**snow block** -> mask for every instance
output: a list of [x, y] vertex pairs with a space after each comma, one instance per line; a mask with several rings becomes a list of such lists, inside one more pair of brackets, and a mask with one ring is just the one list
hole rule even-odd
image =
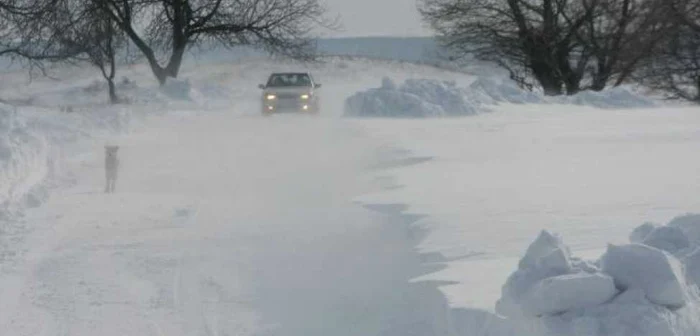
[[656, 228], [660, 226], [655, 223], [647, 222], [634, 229], [629, 235], [629, 239], [631, 243], [641, 243], [646, 237], [650, 233]]
[[628, 245], [609, 245], [607, 250], [601, 259], [603, 272], [612, 276], [618, 289], [623, 290], [634, 288], [641, 288], [650, 302], [670, 308], [678, 308], [685, 305], [687, 296], [686, 287], [680, 262], [673, 256], [661, 250], [649, 246], [638, 244], [630, 244]]
[[571, 269], [571, 255], [568, 247], [564, 245], [560, 237], [545, 230], [543, 230], [536, 239], [528, 248], [525, 254], [519, 262], [519, 269], [536, 268], [557, 269], [568, 273]]
[[602, 274], [577, 273], [575, 274], [568, 274], [545, 279], [536, 284], [528, 293], [521, 302], [527, 316], [537, 316], [557, 314], [576, 309], [580, 309], [594, 306], [602, 304], [612, 299], [617, 293], [612, 277]]
[[688, 238], [682, 230], [675, 227], [665, 226], [663, 227], [658, 227], [654, 229], [646, 236], [642, 242], [642, 244], [660, 249], [672, 253], [672, 254], [687, 248], [690, 246], [690, 242]]
[[496, 305], [497, 312], [504, 316], [521, 316], [529, 314], [526, 297], [533, 287], [537, 285], [542, 280], [567, 274], [572, 271], [571, 256], [568, 248], [563, 243], [559, 236], [543, 230], [528, 248], [524, 256], [520, 261], [519, 267], [508, 279], [502, 289], [502, 294]]
[[681, 216], [676, 217], [669, 222], [667, 226], [681, 229], [685, 234], [692, 244], [700, 244], [700, 214], [686, 214]]
[[647, 298], [644, 291], [640, 288], [631, 288], [623, 292], [613, 299], [612, 304], [629, 305], [647, 305], [651, 304]]

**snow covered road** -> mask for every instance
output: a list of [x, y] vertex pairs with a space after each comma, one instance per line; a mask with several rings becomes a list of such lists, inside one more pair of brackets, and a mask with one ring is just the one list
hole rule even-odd
[[70, 189], [55, 191], [50, 201], [24, 219], [38, 228], [30, 237], [28, 256], [10, 275], [1, 277], [0, 328], [5, 335], [430, 335], [445, 334], [445, 302], [435, 287], [427, 283], [413, 284], [408, 280], [425, 273], [414, 249], [416, 241], [408, 227], [409, 218], [395, 215], [389, 208], [367, 209], [351, 201], [355, 196], [381, 188], [369, 173], [393, 164], [391, 155], [347, 122], [335, 119], [282, 116], [272, 118], [234, 117], [225, 111], [201, 116], [161, 119], [148, 130], [117, 141], [121, 146], [122, 168], [115, 195], [103, 194], [102, 144], [97, 142], [87, 155], [75, 157], [68, 165], [76, 174], [77, 184]]

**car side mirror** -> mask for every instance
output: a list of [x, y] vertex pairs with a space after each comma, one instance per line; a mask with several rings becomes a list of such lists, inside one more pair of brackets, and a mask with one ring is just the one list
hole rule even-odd
[[317, 83], [313, 86], [316, 88], [320, 88], [322, 85], [323, 84]]
[[264, 84], [260, 84], [259, 83], [258, 88], [263, 89], [267, 88], [266, 87]]

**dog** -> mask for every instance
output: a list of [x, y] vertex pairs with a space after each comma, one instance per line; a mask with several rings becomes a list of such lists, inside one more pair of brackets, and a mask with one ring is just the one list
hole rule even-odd
[[117, 177], [119, 166], [119, 160], [117, 154], [120, 146], [105, 146], [105, 172], [106, 178], [105, 193], [114, 193]]

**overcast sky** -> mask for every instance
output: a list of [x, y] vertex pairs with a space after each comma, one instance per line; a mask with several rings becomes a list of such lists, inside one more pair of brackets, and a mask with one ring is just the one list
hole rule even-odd
[[424, 36], [429, 35], [429, 31], [422, 26], [416, 4], [416, 0], [325, 0], [332, 15], [340, 15], [343, 31], [326, 33], [323, 35], [336, 37], [355, 36]]

